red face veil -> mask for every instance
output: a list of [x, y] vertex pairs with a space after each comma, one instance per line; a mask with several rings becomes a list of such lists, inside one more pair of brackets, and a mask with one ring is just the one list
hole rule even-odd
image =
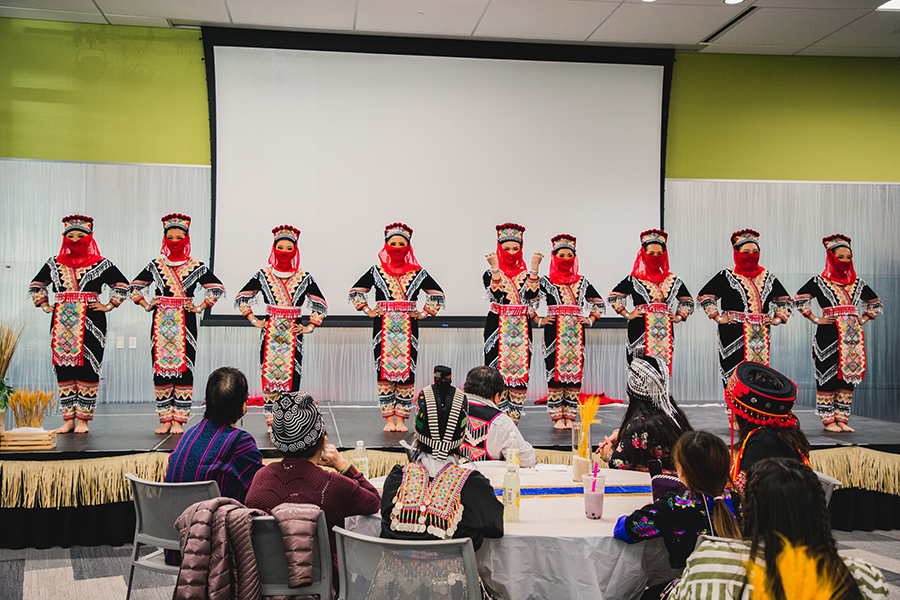
[[559, 258], [555, 252], [551, 259], [549, 279], [553, 284], [559, 284], [570, 285], [578, 281], [580, 276], [578, 273], [578, 264], [577, 255], [570, 258]]
[[185, 237], [180, 240], [169, 240], [164, 234], [161, 252], [162, 255], [172, 262], [180, 262], [189, 259], [191, 250], [190, 239], [190, 234], [186, 231]]
[[646, 249], [642, 246], [636, 258], [632, 272], [632, 276], [644, 280], [650, 281], [656, 284], [662, 283], [670, 273], [669, 266], [668, 254], [665, 248], [661, 255], [651, 255], [647, 253]]
[[826, 266], [821, 277], [842, 285], [848, 285], [853, 283], [857, 279], [852, 259], [845, 261], [838, 260], [832, 251], [826, 251]]
[[399, 276], [408, 272], [421, 269], [421, 265], [417, 262], [413, 252], [411, 244], [403, 247], [394, 247], [389, 245], [387, 240], [378, 255], [382, 266], [388, 273], [395, 276]]
[[67, 237], [63, 236], [62, 246], [57, 257], [59, 263], [72, 268], [80, 268], [94, 264], [98, 262], [103, 258], [100, 254], [92, 233], [76, 241], [71, 240]]
[[510, 253], [503, 249], [498, 241], [496, 253], [498, 260], [498, 264], [499, 268], [507, 277], [512, 278], [527, 269], [523, 258], [523, 251], [521, 245], [516, 253]]
[[293, 250], [289, 251], [277, 250], [274, 243], [273, 245], [268, 262], [271, 267], [277, 271], [293, 273], [299, 269], [300, 254], [297, 246], [295, 243]]
[[735, 267], [734, 271], [739, 274], [748, 277], [756, 277], [765, 270], [759, 264], [760, 252], [750, 253], [741, 252], [735, 248], [733, 252]]

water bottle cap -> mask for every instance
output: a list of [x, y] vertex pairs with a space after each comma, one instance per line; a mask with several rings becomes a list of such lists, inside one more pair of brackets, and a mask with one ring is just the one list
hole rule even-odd
[[356, 445], [357, 447], [362, 446], [364, 446], [364, 441], [362, 440], [357, 440]]

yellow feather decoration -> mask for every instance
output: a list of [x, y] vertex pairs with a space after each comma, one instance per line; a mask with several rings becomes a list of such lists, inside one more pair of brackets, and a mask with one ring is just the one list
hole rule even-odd
[[[780, 576], [785, 600], [829, 600], [837, 595], [838, 586], [832, 577], [821, 568], [822, 558], [812, 554], [806, 546], [795, 546], [782, 537], [783, 547], [776, 560], [777, 569]], [[767, 580], [764, 568], [754, 563], [748, 562], [747, 567], [750, 583], [753, 587], [752, 600], [774, 600], [771, 582]]]

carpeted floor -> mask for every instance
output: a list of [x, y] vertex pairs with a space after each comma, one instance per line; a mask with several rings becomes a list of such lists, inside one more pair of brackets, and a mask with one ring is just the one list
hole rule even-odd
[[[126, 594], [128, 570], [131, 550], [130, 546], [114, 547], [110, 546], [82, 547], [75, 546], [70, 548], [31, 549], [15, 550], [0, 549], [0, 600], [43, 600], [49, 598], [56, 600], [123, 600]], [[900, 531], [876, 531], [872, 532], [835, 532], [841, 553], [868, 561], [881, 568], [888, 582], [889, 593], [900, 598]], [[132, 595], [133, 600], [168, 600], [172, 595], [175, 577], [136, 569]]]

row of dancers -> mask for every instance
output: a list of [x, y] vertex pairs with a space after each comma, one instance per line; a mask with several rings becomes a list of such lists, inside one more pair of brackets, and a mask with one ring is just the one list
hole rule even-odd
[[[180, 433], [190, 415], [197, 344], [197, 313], [215, 304], [226, 293], [223, 285], [207, 266], [190, 256], [190, 216], [175, 213], [164, 216], [162, 252], [130, 283], [108, 258], [101, 257], [93, 236], [93, 219], [82, 215], [65, 216], [62, 246], [57, 256], [49, 258], [28, 288], [34, 305], [52, 314], [51, 348], [64, 424], [58, 432], [86, 432], [93, 416], [106, 337], [106, 313], [130, 299], [152, 314], [152, 358], [159, 433]], [[848, 424], [854, 387], [863, 380], [867, 366], [862, 325], [881, 311], [881, 300], [854, 272], [850, 237], [838, 234], [823, 238], [827, 264], [822, 274], [812, 277], [792, 298], [772, 273], [759, 265], [760, 233], [746, 228], [731, 235], [735, 265], [719, 272], [699, 291], [698, 302], [709, 318], [718, 323], [720, 374], [725, 384], [741, 361], [769, 364], [769, 328], [786, 323], [794, 308], [818, 325], [812, 347], [817, 385], [817, 412], [828, 431], [853, 431]], [[548, 411], [556, 429], [570, 428], [576, 419], [584, 365], [584, 329], [605, 313], [606, 301], [579, 271], [575, 237], [564, 233], [553, 237], [549, 275], [538, 274], [544, 256], [535, 252], [527, 266], [523, 257], [524, 226], [507, 222], [497, 226], [496, 251], [485, 256], [489, 266], [482, 278], [491, 306], [484, 326], [484, 363], [499, 370], [506, 386], [500, 407], [518, 424], [528, 389], [533, 326], [543, 327], [542, 353], [548, 387]], [[416, 260], [411, 243], [413, 230], [402, 222], [387, 225], [378, 261], [353, 285], [348, 298], [357, 310], [373, 318], [373, 348], [378, 394], [385, 431], [405, 431], [413, 400], [418, 349], [418, 321], [436, 315], [445, 301], [441, 287]], [[271, 423], [271, 404], [280, 393], [300, 390], [303, 336], [312, 333], [327, 317], [327, 302], [311, 274], [299, 268], [299, 230], [287, 224], [274, 228], [269, 266], [258, 271], [235, 297], [235, 306], [252, 325], [260, 328], [260, 362], [267, 423]], [[612, 290], [607, 303], [628, 322], [627, 363], [637, 356], [657, 356], [671, 368], [674, 346], [673, 325], [690, 317], [695, 303], [683, 281], [669, 270], [666, 232], [655, 228], [642, 233], [633, 271]], [[112, 290], [107, 304], [99, 300], [104, 285]], [[264, 303], [266, 317], [257, 317], [253, 305]], [[547, 305], [547, 316], [536, 314], [541, 299]], [[821, 317], [810, 310], [813, 298], [820, 304]], [[309, 309], [308, 325], [301, 324], [302, 307]], [[193, 303], [201, 287], [205, 299]], [[367, 297], [374, 288], [374, 307]], [[426, 301], [419, 310], [420, 293]]]

